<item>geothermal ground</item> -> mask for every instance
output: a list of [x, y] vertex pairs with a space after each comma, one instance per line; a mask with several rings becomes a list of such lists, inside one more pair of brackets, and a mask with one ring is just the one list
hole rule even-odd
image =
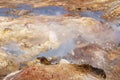
[[120, 80], [120, 0], [1, 0], [0, 3], [0, 80]]

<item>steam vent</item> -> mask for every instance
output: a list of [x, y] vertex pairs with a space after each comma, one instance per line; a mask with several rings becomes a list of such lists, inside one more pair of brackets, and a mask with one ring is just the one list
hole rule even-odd
[[0, 0], [0, 80], [120, 80], [120, 0]]

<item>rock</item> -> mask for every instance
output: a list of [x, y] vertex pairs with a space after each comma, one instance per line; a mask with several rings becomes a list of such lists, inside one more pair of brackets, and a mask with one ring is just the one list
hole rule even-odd
[[107, 59], [107, 55], [108, 57], [109, 53], [103, 49], [99, 46], [94, 44], [89, 44], [89, 45], [82, 47], [78, 47], [74, 49], [72, 53], [71, 53], [67, 56], [65, 56], [66, 59], [70, 59], [72, 61], [76, 62], [78, 64], [85, 64], [83, 63], [89, 64], [95, 66], [93, 67], [103, 68], [107, 67], [108, 64]]
[[[24, 54], [20, 55], [19, 56], [20, 60], [30, 59], [30, 56], [32, 59], [32, 57], [44, 52], [49, 51], [56, 49], [61, 45], [67, 42], [68, 40], [68, 42], [73, 39], [73, 40], [78, 38], [78, 36], [80, 36], [82, 37], [78, 39], [80, 43], [83, 38], [86, 42], [84, 43], [95, 43], [103, 47], [112, 49], [114, 46], [115, 48], [118, 43], [119, 42], [117, 38], [120, 36], [116, 35], [116, 34], [115, 30], [108, 26], [94, 19], [85, 17], [66, 17], [42, 16], [31, 17], [29, 16], [23, 17], [7, 22], [2, 22], [0, 25], [1, 26], [0, 35], [1, 44], [0, 44], [5, 50], [7, 46], [12, 47], [11, 45], [14, 44], [17, 46], [18, 46], [18, 53], [20, 50]], [[9, 51], [10, 53], [12, 52], [10, 51]], [[104, 38], [103, 36], [104, 34]], [[73, 42], [75, 42], [74, 40]]]
[[41, 65], [42, 64], [49, 65], [51, 64], [51, 61], [47, 60], [47, 58], [43, 57], [39, 57], [36, 59], [40, 60]]
[[[78, 9], [82, 10], [80, 9], [85, 10], [89, 9], [94, 10], [101, 10], [105, 9], [110, 6], [111, 3], [115, 1], [113, 0], [93, 0], [91, 3], [91, 0], [78, 0], [76, 1], [72, 0], [68, 1], [64, 0], [58, 1], [60, 0], [36, 0], [38, 1], [30, 0], [32, 1], [27, 0], [23, 1], [25, 0], [17, 1], [18, 0], [12, 1], [7, 0], [5, 1], [1, 0], [1, 2], [0, 0], [1, 4], [5, 4], [0, 6], [1, 7], [15, 7], [17, 6], [12, 4], [21, 4], [19, 3], [24, 4], [31, 4], [35, 7], [39, 7], [53, 5], [60, 6], [64, 6], [68, 8], [70, 9], [68, 10], [73, 10], [77, 9], [80, 10]], [[79, 5], [80, 4], [82, 5]]]
[[9, 14], [18, 16], [22, 16], [26, 15], [32, 11], [28, 10], [13, 10], [6, 13]]
[[60, 65], [62, 64], [59, 64], [55, 65], [50, 65], [48, 66], [44, 65], [40, 65], [32, 66], [28, 68], [24, 69], [20, 71], [15, 72], [9, 75], [2, 80], [12, 80], [10, 79], [19, 80], [44, 80], [48, 79], [51, 80], [89, 80], [87, 79], [92, 80], [103, 80], [107, 77], [106, 76], [105, 72], [101, 69], [95, 68], [90, 65], [85, 64], [81, 65], [68, 64]]
[[0, 17], [0, 22], [6, 22], [4, 21], [8, 22], [14, 20], [13, 18], [4, 17]]
[[[106, 57], [108, 54], [106, 50], [113, 50], [117, 48], [119, 44], [119, 36], [116, 30], [112, 27], [102, 22], [98, 21], [95, 19], [87, 17], [83, 17], [61, 16], [24, 16], [19, 18], [11, 20], [11, 22], [8, 18], [8, 21], [2, 21], [0, 24], [1, 27], [0, 32], [0, 49], [3, 49], [5, 54], [7, 53], [11, 55], [14, 59], [15, 57], [15, 65], [18, 61], [17, 65], [21, 63], [27, 62], [42, 54], [43, 52], [42, 56], [46, 55], [45, 57], [57, 56], [61, 58], [62, 57], [63, 58], [67, 55], [69, 59], [69, 54], [70, 52], [73, 56], [71, 58], [78, 60], [78, 59], [81, 60], [82, 58], [86, 58], [82, 61], [84, 62], [98, 68], [106, 69], [107, 75], [109, 75], [109, 71], [107, 67], [110, 65], [111, 66], [116, 63], [115, 67], [118, 67], [117, 62], [118, 64], [119, 59], [116, 60], [114, 59], [118, 58], [116, 56], [114, 57]], [[90, 75], [85, 75], [85, 78], [89, 78], [92, 80], [97, 78], [90, 77], [92, 76]], [[12, 60], [14, 65], [14, 60], [10, 58], [10, 60], [4, 63], [5, 66]], [[33, 61], [28, 65], [32, 66], [32, 64], [35, 64], [39, 62], [37, 61]], [[43, 62], [46, 62], [46, 64], [50, 64], [50, 62], [43, 58]], [[56, 75], [60, 75], [63, 73], [61, 67], [60, 69], [61, 72]], [[113, 72], [112, 75], [116, 71], [111, 68], [110, 67], [111, 72]], [[75, 75], [75, 76], [77, 78], [73, 78], [73, 80], [80, 79], [79, 77]], [[71, 76], [71, 74], [66, 75], [65, 79], [69, 79], [68, 78], [69, 75]], [[110, 60], [115, 60], [110, 64]], [[48, 78], [49, 80], [49, 74], [48, 77], [42, 77], [44, 78]], [[70, 70], [69, 66], [65, 66]], [[4, 70], [6, 73], [7, 74], [7, 70]], [[6, 57], [4, 58], [0, 58], [2, 59], [6, 59]], [[51, 67], [50, 66], [51, 70], [54, 68]], [[66, 70], [65, 73], [69, 73]], [[47, 75], [47, 73], [46, 73], [42, 75]], [[50, 67], [48, 65], [45, 67]], [[43, 70], [45, 69], [44, 65]], [[78, 71], [76, 74], [78, 75]], [[61, 77], [64, 78], [64, 77], [65, 76]], [[71, 52], [73, 51], [74, 53]], [[106, 59], [109, 58], [111, 59]], [[13, 71], [15, 70], [10, 70]], [[58, 72], [57, 70], [56, 73]]]
[[[82, 11], [91, 10], [93, 11], [104, 10], [106, 11], [103, 17], [109, 20], [119, 19], [120, 12], [119, 2], [118, 0], [114, 1], [115, 0], [75, 0], [77, 1], [71, 0], [60, 0], [62, 1], [56, 0], [23, 0], [17, 1], [19, 0], [13, 0], [9, 1], [1, 0], [0, 5], [1, 12], [19, 16], [22, 16], [16, 19], [14, 18], [0, 17], [0, 70], [0, 74], [1, 80], [6, 74], [12, 73], [4, 78], [4, 80], [8, 80], [12, 79], [17, 80], [38, 80], [38, 78], [42, 80], [50, 79], [59, 80], [101, 80], [106, 78], [108, 80], [119, 80], [120, 76], [120, 70], [119, 66], [120, 58], [119, 60], [120, 55], [118, 47], [120, 42], [120, 29], [114, 27], [110, 24], [105, 22], [101, 22], [95, 19], [87, 17], [73, 16], [70, 14], [65, 14], [66, 16], [63, 15], [59, 16], [42, 16], [28, 15], [32, 9], [36, 9], [38, 12], [40, 7], [47, 8], [52, 5], [56, 6], [60, 6], [64, 7], [71, 12], [74, 11], [75, 14]], [[52, 60], [57, 62], [57, 59], [61, 60], [59, 64], [52, 64]], [[12, 11], [8, 9], [4, 12], [4, 8], [1, 7], [9, 7]], [[55, 57], [50, 61], [46, 59], [50, 57]], [[24, 6], [28, 10], [21, 10]], [[34, 58], [41, 56], [37, 60]], [[21, 69], [19, 72], [15, 70]], [[70, 60], [72, 62], [70, 65]]]
[[60, 62], [60, 64], [70, 64], [70, 62], [64, 59], [61, 59]]
[[0, 78], [1, 78], [10, 73], [14, 71], [18, 70], [19, 66], [19, 64], [14, 57], [8, 54], [7, 54], [2, 50], [0, 50]]
[[118, 0], [119, 1], [115, 1], [107, 11], [106, 9], [106, 12], [103, 16], [106, 20], [110, 21], [114, 21], [115, 20], [120, 19], [120, 1]]
[[[118, 48], [114, 50], [105, 50], [103, 49], [99, 46], [94, 44], [90, 44], [90, 45], [80, 47], [80, 46], [74, 49], [73, 51], [74, 52], [64, 57], [66, 59], [73, 62], [74, 63], [81, 64], [85, 64], [83, 63], [89, 64], [95, 67], [104, 69], [106, 73], [107, 77], [108, 80], [112, 80], [114, 79], [118, 80], [120, 76], [119, 77], [120, 68], [117, 67], [120, 66], [119, 61], [120, 61], [119, 56], [120, 58], [120, 49]], [[112, 76], [115, 74], [115, 77]]]

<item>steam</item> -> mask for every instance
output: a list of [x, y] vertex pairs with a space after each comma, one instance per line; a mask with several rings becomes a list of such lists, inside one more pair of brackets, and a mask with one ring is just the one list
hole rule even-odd
[[43, 57], [55, 57], [53, 56], [61, 57], [65, 56], [75, 48], [75, 39], [71, 39], [71, 40], [65, 42], [60, 45], [57, 49], [48, 51], [49, 52], [41, 53], [40, 53], [39, 57], [45, 56]]
[[[54, 23], [51, 23], [50, 26], [52, 26], [51, 29], [53, 31], [52, 33], [50, 32], [53, 36], [51, 36], [53, 40], [54, 39], [58, 41], [62, 41], [61, 42], [58, 48], [53, 50], [51, 50], [47, 52], [41, 53], [40, 52], [39, 57], [43, 57], [42, 56], [49, 58], [54, 57], [64, 58], [65, 56], [67, 60], [68, 58], [68, 61], [71, 61], [70, 58], [71, 60], [70, 56], [68, 56], [78, 45], [77, 45], [77, 41], [81, 43], [79, 45], [88, 44], [98, 44], [101, 48], [106, 49], [113, 49], [117, 47], [120, 42], [120, 29], [118, 25], [119, 21], [117, 22], [107, 23], [109, 22], [103, 23], [105, 24], [96, 21], [95, 27], [87, 26], [81, 26], [76, 25], [75, 21], [74, 24], [73, 22], [74, 26], [74, 28], [71, 21], [71, 25], [66, 25], [68, 26], [67, 28], [62, 25]], [[88, 18], [87, 19], [93, 20], [95, 19]], [[82, 20], [84, 20], [86, 17], [84, 19], [84, 16]], [[98, 32], [93, 32], [95, 30]], [[85, 22], [83, 21], [82, 21], [83, 23]], [[74, 59], [73, 62], [75, 62]], [[77, 28], [75, 27], [77, 26]], [[68, 28], [69, 26], [69, 30]], [[80, 36], [82, 37], [79, 37]]]

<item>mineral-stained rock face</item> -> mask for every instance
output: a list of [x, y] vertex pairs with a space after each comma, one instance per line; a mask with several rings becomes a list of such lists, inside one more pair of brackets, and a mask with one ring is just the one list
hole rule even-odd
[[[115, 50], [109, 52], [102, 49], [96, 45], [90, 45], [80, 48], [74, 50], [74, 55], [72, 55], [73, 60], [74, 62], [77, 58], [78, 60], [76, 61], [79, 61], [81, 65], [70, 64], [70, 63], [63, 60], [66, 63], [63, 63], [60, 61], [62, 63], [58, 64], [53, 64], [55, 65], [49, 64], [45, 64], [48, 63], [45, 58], [38, 59], [42, 60], [42, 64], [44, 62], [45, 65], [43, 65], [37, 62], [36, 64], [30, 65], [22, 70], [17, 72], [15, 72], [7, 76], [4, 80], [8, 80], [12, 79], [17, 80], [35, 80], [40, 79], [44, 80], [48, 79], [53, 80], [51, 79], [58, 80], [104, 80], [106, 78], [108, 80], [119, 80], [120, 75], [119, 74], [120, 71], [119, 66], [120, 65], [119, 62], [120, 61], [119, 56], [120, 58], [119, 50], [120, 50], [119, 48]], [[90, 64], [97, 67], [93, 67], [87, 64], [89, 64]], [[68, 54], [67, 58], [67, 60], [69, 56], [70, 57]], [[115, 77], [112, 76], [114, 75]], [[85, 62], [86, 64], [84, 64]]]
[[24, 4], [31, 4], [35, 7], [46, 6], [53, 5], [57, 5], [57, 6], [61, 5], [67, 7], [69, 7], [70, 10], [76, 10], [74, 9], [78, 10], [76, 9], [81, 10], [81, 9], [85, 10], [89, 9], [94, 10], [99, 10], [103, 9], [101, 10], [105, 9], [111, 5], [109, 4], [116, 1], [112, 0], [91, 0], [93, 1], [89, 0], [75, 0], [77, 1], [71, 0], [68, 1], [64, 0], [39, 0], [33, 1], [35, 0], [28, 1], [30, 0], [26, 0], [16, 1], [18, 0], [13, 1], [5, 0], [7, 1], [1, 0], [0, 3], [1, 3], [0, 7], [5, 7], [5, 6], [9, 7], [7, 6], [11, 7], [15, 7], [18, 6], [13, 4], [21, 4], [19, 3]]
[[46, 66], [47, 65], [39, 65], [30, 67], [25, 69], [18, 72], [16, 73], [18, 74], [8, 76], [5, 78], [3, 79], [6, 80], [12, 80], [10, 79], [17, 80], [89, 80], [87, 79], [92, 80], [102, 80], [106, 78], [106, 76], [105, 72], [101, 69], [95, 68], [91, 66], [86, 64], [82, 65], [67, 64], [63, 63], [65, 64], [50, 65]]
[[[110, 51], [109, 50], [109, 55], [107, 55], [108, 59], [108, 68], [107, 66], [106, 71], [108, 76], [109, 74], [108, 79], [113, 80], [119, 80], [120, 76], [119, 72], [120, 74], [120, 68], [118, 68], [120, 65], [119, 60], [120, 62], [120, 48], [119, 46], [116, 50]], [[114, 78], [113, 76], [114, 74]]]
[[[108, 54], [106, 50], [112, 50], [116, 48], [117, 48], [119, 41], [119, 34], [118, 36], [119, 31], [106, 24], [96, 20], [92, 18], [84, 17], [74, 17], [70, 16], [68, 17], [60, 16], [62, 17], [46, 16], [26, 16], [15, 19], [9, 18], [1, 18], [0, 22], [1, 20], [0, 27], [1, 25], [0, 34], [0, 48], [5, 51], [4, 52], [9, 54], [13, 56], [11, 57], [16, 57], [15, 61], [19, 63], [30, 60], [42, 53], [46, 53], [42, 55], [48, 55], [44, 57], [48, 57], [57, 56], [62, 58], [66, 57], [69, 61], [72, 57], [74, 62], [74, 60], [79, 61], [81, 61], [80, 64], [86, 63], [98, 68], [104, 69], [108, 69], [110, 68], [107, 68], [110, 62], [109, 61], [106, 56]], [[62, 67], [55, 67], [55, 69], [52, 68], [53, 65], [50, 65], [51, 67], [47, 66], [49, 68], [48, 71], [47, 69], [48, 74], [43, 71], [47, 68], [40, 69], [39, 67], [40, 71], [39, 74], [44, 74], [39, 77], [46, 79], [51, 78], [52, 78], [50, 74], [52, 73], [55, 75], [52, 76], [56, 76], [61, 75], [64, 71], [62, 71]], [[83, 75], [86, 77], [80, 77], [80, 79], [77, 75], [80, 73], [75, 71], [75, 77], [77, 76], [78, 80], [84, 80], [84, 78], [87, 78], [92, 76], [90, 75]], [[60, 80], [62, 79], [69, 80], [72, 73], [72, 75], [73, 75], [72, 71], [71, 74], [64, 75], [62, 78], [58, 77]], [[118, 67], [117, 62], [118, 64], [119, 59], [118, 59], [111, 63], [110, 65], [114, 65], [116, 61], [116, 66], [114, 67]], [[65, 73], [67, 73], [72, 69], [68, 67], [70, 66], [66, 66], [69, 70], [67, 72], [65, 69]], [[72, 51], [74, 52], [73, 56], [69, 58], [69, 54], [71, 56]], [[58, 71], [55, 70], [59, 68], [60, 73], [57, 73]], [[110, 70], [114, 73], [114, 71], [111, 67]], [[108, 70], [104, 70], [109, 74]], [[18, 80], [18, 76], [14, 79]], [[13, 64], [16, 64], [13, 59]], [[25, 79], [27, 77], [23, 77], [25, 80], [30, 79]], [[48, 73], [49, 69], [52, 71]], [[55, 74], [52, 70], [56, 72], [57, 74]], [[91, 80], [96, 79], [92, 77]], [[39, 76], [35, 74], [35, 77]], [[43, 75], [48, 75], [43, 77], [42, 77]], [[4, 19], [5, 20], [7, 21], [5, 23]], [[55, 80], [56, 80], [57, 77], [55, 77]], [[33, 79], [31, 78], [31, 80], [35, 80]], [[76, 80], [76, 77], [75, 79], [72, 80]], [[80, 51], [81, 53], [78, 52]], [[119, 72], [119, 67], [118, 70]]]
[[[62, 58], [66, 59], [71, 62], [73, 63], [80, 64], [89, 64], [95, 67], [100, 68], [105, 70], [106, 74], [108, 80], [119, 80], [120, 75], [119, 74], [120, 71], [118, 67], [120, 66], [119, 61], [120, 61], [119, 56], [120, 58], [120, 49], [118, 48], [114, 50], [108, 50], [102, 49], [99, 45], [93, 44], [88, 44], [84, 45], [86, 44], [82, 45], [83, 44], [79, 45], [72, 51], [73, 52], [67, 54], [66, 56], [65, 53], [62, 57], [61, 55], [60, 58]], [[41, 55], [47, 57], [51, 57], [51, 56], [47, 56], [47, 54], [43, 54], [45, 55]], [[44, 64], [46, 64], [46, 62], [44, 59]], [[50, 55], [50, 53], [48, 53], [48, 55]], [[115, 77], [112, 76], [115, 75]], [[57, 56], [56, 54], [55, 56]], [[57, 57], [59, 58], [59, 56]]]
[[[16, 20], [16, 23], [21, 24], [22, 27], [19, 29], [23, 29], [25, 26], [25, 30], [27, 30], [29, 31], [25, 33], [29, 33], [28, 35], [30, 34], [30, 30], [32, 32], [33, 31], [34, 31], [34, 34], [37, 33], [36, 30], [37, 28], [39, 32], [39, 30], [43, 25], [43, 30], [46, 30], [47, 32], [47, 29], [52, 30], [49, 32], [50, 34], [50, 39], [54, 37], [51, 37], [55, 34], [53, 33], [56, 33], [56, 36], [59, 35], [60, 38], [65, 36], [66, 37], [68, 32], [69, 33], [72, 35], [67, 37], [74, 37], [75, 34], [82, 35], [85, 37], [87, 36], [84, 36], [89, 34], [91, 38], [92, 36], [90, 35], [93, 35], [93, 39], [95, 35], [96, 38], [97, 35], [101, 35], [102, 32], [104, 34], [108, 32], [113, 32], [113, 33], [110, 34], [113, 35], [114, 35], [114, 33], [113, 29], [112, 28], [107, 26], [100, 22], [95, 20], [95, 19], [85, 17], [81, 18], [77, 17], [75, 18], [71, 17], [67, 18], [61, 17], [63, 18], [47, 17], [45, 19], [45, 16], [40, 16], [42, 17], [36, 18], [38, 20], [30, 20], [32, 19], [36, 19], [32, 17], [30, 17], [32, 18], [27, 20], [29, 21], [25, 21], [28, 19], [23, 20], [25, 19], [24, 18], [20, 20], [20, 18], [17, 22]], [[73, 28], [73, 29], [73, 33], [71, 33], [72, 30], [68, 31], [67, 32], [68, 27], [69, 29]], [[13, 20], [13, 24], [11, 21], [12, 24], [10, 24], [11, 26], [11, 28], [15, 25]], [[48, 38], [49, 36], [48, 37], [47, 33], [43, 33], [45, 34], [41, 34], [45, 36], [46, 34]], [[24, 31], [21, 31], [21, 34], [18, 35], [20, 35], [24, 33]], [[54, 31], [57, 27], [58, 29], [58, 31]], [[65, 29], [65, 31], [62, 31], [62, 30], [63, 27]], [[21, 21], [24, 20], [24, 22], [22, 24]], [[102, 36], [98, 36], [100, 37], [101, 40], [102, 38]], [[32, 30], [30, 29], [33, 28], [34, 28], [34, 30]], [[53, 25], [56, 24], [56, 27]], [[109, 36], [109, 35], [106, 35], [106, 37]], [[61, 29], [58, 27], [62, 27]], [[39, 22], [39, 24], [36, 23]], [[3, 26], [5, 26], [4, 23]], [[110, 37], [109, 41], [111, 39]], [[50, 20], [52, 19], [53, 21]], [[66, 33], [64, 32], [66, 31]], [[57, 34], [58, 32], [59, 34]], [[24, 25], [25, 24], [27, 25]], [[34, 27], [35, 25], [35, 28]], [[77, 29], [79, 30], [76, 30]]]
[[107, 19], [107, 20], [111, 20], [120, 19], [120, 1], [119, 0], [115, 2], [114, 1], [114, 5], [113, 3], [112, 6], [107, 10], [106, 11], [106, 12], [103, 17]]
[[10, 55], [6, 54], [3, 50], [0, 50], [0, 80], [3, 76], [7, 75], [7, 74], [12, 72], [18, 70], [19, 66], [19, 62], [18, 64], [16, 60], [15, 62], [15, 58]]
[[[61, 45], [65, 43], [71, 44], [71, 42], [72, 40], [73, 46], [71, 49], [74, 48], [74, 45], [76, 45], [76, 41], [79, 35], [80, 36], [81, 36], [77, 42], [81, 44], [84, 39], [84, 43], [95, 43], [105, 48], [109, 48], [116, 47], [116, 44], [117, 46], [119, 41], [117, 38], [120, 36], [115, 34], [117, 34], [117, 32], [116, 31], [107, 25], [104, 24], [94, 19], [85, 17], [79, 18], [81, 17], [57, 17], [41, 16], [27, 17], [23, 18], [22, 17], [17, 19], [9, 20], [6, 22], [1, 22], [0, 25], [1, 26], [0, 35], [1, 44], [0, 44], [4, 50], [8, 52], [13, 54], [14, 56], [19, 55], [19, 57], [22, 58], [18, 60], [24, 60], [39, 54], [40, 53], [55, 49], [56, 49]], [[104, 38], [103, 36], [104, 34]], [[68, 43], [69, 41], [70, 43]]]
[[[70, 55], [65, 57], [66, 59], [71, 60], [75, 62], [76, 60], [76, 63], [80, 64], [87, 63], [85, 64], [90, 64], [96, 67], [104, 69], [106, 73], [107, 77], [108, 80], [119, 80], [120, 75], [119, 74], [120, 70], [119, 70], [118, 66], [120, 66], [119, 61], [120, 61], [119, 56], [120, 58], [120, 53], [119, 51], [120, 49], [118, 48], [112, 51], [110, 50], [105, 50], [101, 48], [100, 47], [100, 46], [93, 44], [88, 45], [83, 47], [78, 47], [75, 49], [74, 50]], [[114, 75], [115, 77], [112, 76]]]
[[[92, 70], [100, 68], [104, 70], [107, 76], [105, 77], [109, 80], [116, 80], [120, 77], [118, 73], [120, 72], [119, 65], [119, 60], [120, 62], [119, 55], [119, 50], [115, 50], [119, 45], [120, 38], [119, 32], [120, 34], [120, 31], [108, 25], [103, 22], [98, 21], [95, 19], [87, 17], [83, 17], [75, 16], [77, 17], [69, 16], [36, 16], [32, 15], [32, 16], [27, 15], [19, 18], [9, 18], [1, 17], [0, 20], [0, 49], [4, 51], [5, 52], [1, 52], [0, 57], [1, 64], [0, 67], [0, 71], [2, 71], [0, 75], [5, 75], [13, 71], [17, 70], [20, 63], [22, 64], [26, 62], [26, 65], [30, 67], [24, 69], [12, 76], [8, 77], [7, 78], [6, 80], [14, 79], [15, 80], [38, 80], [38, 78], [42, 80], [52, 79], [55, 80], [100, 80], [106, 76], [104, 75], [97, 77], [93, 75], [99, 75], [102, 71], [100, 69], [100, 73], [93, 71]], [[30, 64], [35, 65], [34, 67], [30, 65], [28, 61], [34, 58], [39, 55], [39, 56], [52, 57], [56, 56], [59, 58], [64, 58], [74, 63], [81, 64], [89, 64], [97, 68], [92, 67], [88, 65], [87, 70], [79, 68], [78, 70], [79, 66], [78, 65], [66, 64], [48, 65], [50, 62], [46, 63], [47, 65], [41, 65], [37, 66], [35, 64], [39, 62], [32, 63]], [[71, 10], [72, 8], [74, 11], [74, 5], [76, 10], [77, 9], [82, 9], [86, 8], [87, 4], [87, 0], [84, 0], [84, 2], [81, 7], [80, 5], [79, 7], [79, 3], [75, 6], [76, 1], [67, 1], [69, 2], [64, 1], [61, 3], [65, 3], [66, 7], [72, 6]], [[93, 0], [93, 1], [88, 7], [88, 9], [94, 8], [95, 10], [99, 6], [104, 5], [100, 10], [111, 5], [112, 4], [106, 5], [101, 3], [106, 3], [107, 0], [100, 0], [104, 2], [100, 3], [98, 0]], [[8, 14], [13, 14], [24, 15], [30, 11], [16, 12], [13, 11]], [[113, 11], [112, 15], [115, 11], [115, 13], [119, 10], [119, 6]], [[116, 77], [111, 77], [114, 73]], [[7, 57], [8, 55], [9, 53], [10, 57]], [[92, 3], [94, 3], [93, 7]], [[106, 13], [106, 15], [110, 15], [108, 14]], [[89, 66], [90, 67], [90, 72], [89, 69]], [[69, 3], [71, 4], [66, 4]]]
[[[119, 47], [120, 41], [120, 28], [119, 19], [117, 23], [116, 20], [120, 18], [120, 0], [0, 0], [0, 14], [7, 17], [0, 17], [0, 79], [2, 79], [5, 75], [10, 74], [3, 79], [5, 80], [105, 80], [103, 79], [110, 80], [120, 80], [120, 51]], [[96, 16], [92, 13], [100, 14], [96, 12], [98, 11], [102, 12], [102, 15], [97, 15], [98, 19], [100, 16], [103, 20], [98, 21], [95, 17], [89, 18], [92, 16]], [[80, 17], [81, 13], [83, 13], [83, 16], [85, 11], [90, 13], [87, 13], [91, 16], [89, 17]], [[114, 23], [110, 23], [103, 19], [111, 20], [115, 20]], [[54, 64], [57, 63], [62, 62], [61, 59], [66, 62], [60, 64]], [[19, 69], [21, 71], [13, 72]], [[8, 16], [11, 17], [13, 16], [13, 18], [8, 18]], [[65, 61], [64, 59], [69, 60]], [[37, 13], [37, 17], [35, 13]], [[38, 13], [43, 13], [41, 14]], [[117, 29], [116, 27], [117, 24]], [[36, 59], [37, 56], [37, 61]]]
[[84, 63], [93, 65], [94, 66], [100, 68], [105, 68], [107, 64], [107, 60], [106, 56], [109, 55], [105, 50], [101, 48], [97, 45], [93, 44], [89, 44], [89, 45], [81, 47], [79, 47], [75, 48], [71, 54], [65, 57], [67, 58], [71, 58], [73, 62], [74, 61], [75, 61], [79, 64], [84, 64]]

